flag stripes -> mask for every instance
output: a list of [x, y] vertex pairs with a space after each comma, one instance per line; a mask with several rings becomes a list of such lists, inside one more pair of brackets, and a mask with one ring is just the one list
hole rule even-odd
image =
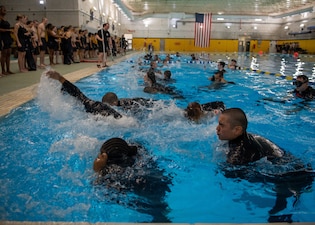
[[203, 14], [196, 13], [195, 16], [196, 19], [195, 24], [195, 33], [194, 38], [195, 46], [198, 47], [204, 48], [209, 47], [211, 32], [212, 15], [211, 13]]

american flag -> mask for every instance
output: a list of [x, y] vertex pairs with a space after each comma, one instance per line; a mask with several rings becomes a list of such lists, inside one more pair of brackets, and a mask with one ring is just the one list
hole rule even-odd
[[194, 38], [195, 46], [204, 48], [209, 47], [211, 31], [212, 15], [212, 13], [202, 14], [196, 13], [195, 16], [195, 34]]

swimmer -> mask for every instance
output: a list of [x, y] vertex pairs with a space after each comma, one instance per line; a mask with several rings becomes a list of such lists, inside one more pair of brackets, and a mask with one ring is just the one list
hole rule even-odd
[[123, 139], [115, 137], [108, 140], [102, 144], [98, 157], [94, 160], [93, 169], [98, 175], [95, 185], [99, 188], [106, 188], [105, 198], [110, 201], [117, 203], [142, 213], [149, 214], [152, 218], [152, 222], [171, 222], [167, 216], [168, 210], [168, 205], [165, 199], [166, 193], [171, 191], [169, 187], [172, 183], [170, 175], [166, 175], [164, 170], [158, 167], [159, 166], [152, 156], [141, 146], [137, 144], [132, 145], [128, 143]]
[[171, 80], [171, 76], [172, 74], [170, 70], [166, 70], [165, 72], [164, 70], [164, 78], [162, 78], [166, 81], [167, 81]]
[[241, 69], [242, 68], [237, 65], [237, 61], [234, 59], [232, 59], [230, 64], [229, 67], [230, 69], [235, 70]]
[[144, 92], [153, 94], [158, 93], [163, 93], [172, 95], [176, 98], [182, 98], [184, 97], [177, 93], [176, 93], [173, 88], [166, 86], [156, 82], [156, 80], [155, 73], [151, 71], [152, 72], [148, 72], [144, 78], [145, 81], [147, 85], [144, 89]]
[[234, 165], [242, 165], [259, 160], [264, 157], [267, 157], [268, 160], [273, 160], [271, 159], [282, 157], [284, 153], [281, 149], [269, 140], [257, 135], [247, 133], [247, 126], [248, 122], [244, 111], [239, 108], [231, 108], [225, 110], [220, 114], [219, 118], [219, 122], [217, 128], [216, 127], [218, 138], [221, 140], [227, 140], [228, 142], [229, 151], [227, 154], [227, 162]]
[[157, 77], [158, 81], [162, 83], [162, 84], [166, 84], [175, 83], [176, 81], [175, 79], [171, 78], [172, 74], [170, 70], [165, 70], [163, 74], [163, 77]]
[[191, 60], [194, 61], [198, 60], [198, 58], [196, 58], [195, 54], [191, 54]]
[[90, 99], [81, 92], [80, 89], [73, 84], [69, 81], [67, 80], [59, 73], [55, 71], [49, 70], [46, 74], [49, 78], [57, 80], [62, 84], [62, 91], [66, 92], [77, 99], [85, 106], [86, 112], [103, 115], [104, 116], [112, 116], [116, 119], [118, 119], [122, 117], [122, 115], [106, 104], [101, 102], [92, 100]]
[[99, 172], [104, 169], [106, 165], [114, 164], [118, 164], [121, 166], [130, 166], [134, 163], [135, 159], [135, 155], [137, 154], [137, 147], [135, 146], [128, 145], [127, 142], [122, 139], [118, 138], [112, 138], [103, 143], [103, 144], [100, 150], [100, 154], [98, 156], [94, 161], [93, 165], [93, 169], [95, 172]]
[[235, 84], [234, 82], [228, 81], [225, 80], [223, 74], [224, 76], [224, 72], [222, 71], [217, 71], [213, 76], [208, 78], [211, 82], [212, 80], [211, 86], [210, 84], [209, 89], [219, 89], [225, 84]]
[[[298, 201], [298, 197], [309, 188], [311, 188], [314, 179], [315, 173], [309, 164], [306, 164], [289, 153], [282, 150], [269, 140], [257, 135], [250, 134], [246, 132], [247, 126], [247, 119], [245, 114], [240, 108], [231, 108], [222, 112], [219, 118], [219, 123], [217, 127], [217, 134], [220, 140], [228, 140], [229, 151], [227, 154], [227, 165], [222, 164], [222, 170], [227, 178], [237, 178], [237, 183], [240, 179], [245, 179], [251, 182], [271, 183], [275, 185], [274, 190], [276, 194], [276, 199], [275, 204], [269, 211], [269, 222], [292, 222], [291, 214], [279, 215], [274, 215], [287, 208], [287, 198], [294, 196], [296, 199], [292, 206]], [[267, 166], [266, 171], [261, 171], [264, 169], [263, 164], [251, 164], [265, 157], [270, 162], [264, 166]], [[279, 172], [274, 172], [276, 168]]]
[[307, 76], [305, 75], [298, 75], [296, 79], [293, 83], [296, 87], [293, 92], [294, 93], [296, 97], [301, 98], [308, 100], [313, 100], [315, 97], [315, 89], [314, 89], [310, 86], [309, 85], [309, 80]]
[[124, 110], [137, 109], [141, 106], [150, 107], [154, 106], [153, 105], [153, 101], [155, 101], [151, 99], [139, 98], [121, 98], [119, 99], [117, 95], [115, 93], [111, 92], [107, 92], [104, 96], [103, 95], [102, 102], [108, 104], [112, 106], [115, 106], [122, 107]]
[[227, 83], [229, 82], [225, 80], [223, 74], [225, 74], [221, 71], [217, 71], [213, 76], [208, 78], [209, 80], [214, 82], [217, 83], [224, 83], [222, 84]]
[[198, 102], [193, 102], [189, 103], [189, 104], [185, 110], [185, 116], [189, 119], [195, 122], [199, 122], [201, 119], [206, 117], [208, 118], [217, 115], [224, 110], [225, 110], [225, 106], [223, 102], [219, 101], [215, 101], [217, 102], [211, 102], [203, 104], [199, 104]]
[[219, 61], [217, 65], [218, 71], [222, 71], [223, 73], [226, 72], [224, 68], [225, 68], [226, 63], [222, 61]]

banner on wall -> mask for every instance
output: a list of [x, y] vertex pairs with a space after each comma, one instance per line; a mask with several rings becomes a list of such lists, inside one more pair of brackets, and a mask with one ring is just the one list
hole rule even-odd
[[195, 46], [198, 47], [206, 48], [209, 47], [210, 40], [211, 34], [212, 17], [212, 13], [203, 14], [197, 13], [195, 13], [195, 29], [194, 38]]

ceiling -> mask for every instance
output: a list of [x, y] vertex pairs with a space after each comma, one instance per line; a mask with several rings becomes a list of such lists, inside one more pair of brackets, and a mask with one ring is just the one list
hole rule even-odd
[[118, 4], [120, 3], [124, 9], [128, 11], [128, 14], [135, 18], [142, 18], [154, 15], [168, 15], [172, 14], [185, 15], [194, 15], [194, 13], [203, 13], [210, 12], [214, 15], [221, 15], [227, 16], [231, 15], [238, 16], [242, 15], [245, 16], [282, 16], [291, 12], [301, 10], [302, 13], [305, 8], [314, 10], [315, 4], [315, 0], [113, 0]]

